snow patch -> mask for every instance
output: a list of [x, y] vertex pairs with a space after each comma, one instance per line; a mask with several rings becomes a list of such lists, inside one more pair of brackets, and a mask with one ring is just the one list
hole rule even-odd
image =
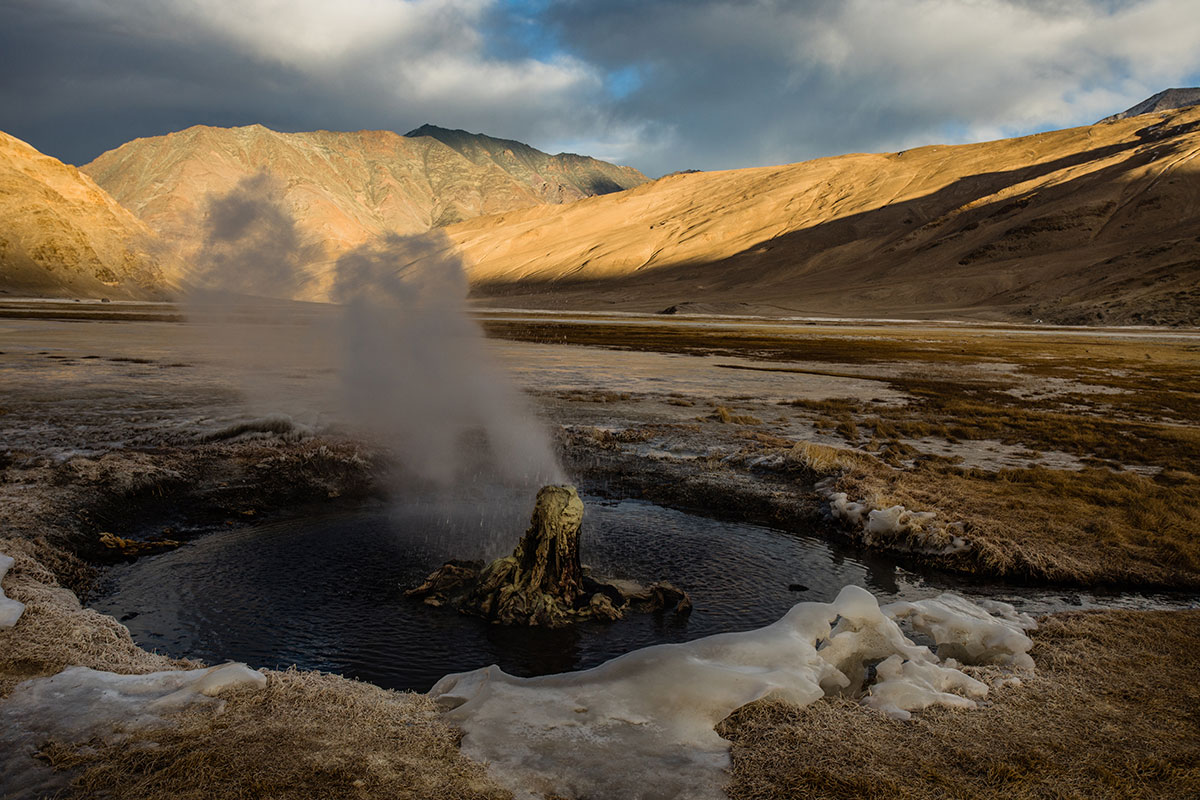
[[165, 716], [201, 702], [221, 710], [224, 702], [216, 696], [229, 687], [265, 687], [266, 676], [239, 662], [204, 669], [165, 671], [139, 675], [125, 675], [72, 666], [53, 676], [29, 680], [19, 684], [0, 706], [0, 773], [5, 774], [5, 798], [37, 797], [66, 785], [71, 775], [47, 768], [32, 757], [40, 746], [50, 740], [80, 744], [98, 739], [106, 743], [120, 743], [133, 731], [150, 729], [168, 724]]
[[[10, 628], [15, 626], [25, 610], [25, 603], [7, 597], [0, 587], [0, 628]], [[0, 552], [0, 583], [14, 563], [14, 559]]]
[[939, 555], [946, 555], [970, 550], [971, 544], [963, 535], [963, 524], [958, 522], [940, 524], [936, 519], [936, 512], [920, 512], [907, 509], [901, 504], [885, 508], [877, 508], [865, 502], [851, 501], [846, 493], [832, 491], [831, 482], [822, 481], [815, 486], [819, 494], [827, 500], [832, 516], [856, 529], [860, 540], [866, 545]]
[[967, 664], [995, 664], [1032, 670], [1034, 663], [1028, 652], [1033, 642], [1024, 634], [1038, 626], [1031, 616], [1017, 612], [1010, 604], [985, 599], [978, 604], [952, 593], [946, 593], [937, 598], [910, 602], [894, 602], [884, 609], [893, 619], [905, 621], [915, 631], [931, 638], [936, 644], [939, 657], [956, 659]]
[[[754, 631], [714, 635], [687, 643], [658, 645], [629, 653], [587, 671], [533, 678], [513, 677], [494, 666], [444, 677], [429, 693], [447, 710], [446, 717], [465, 732], [462, 748], [469, 757], [490, 762], [494, 777], [524, 799], [553, 794], [580, 797], [620, 797], [645, 800], [724, 798], [721, 789], [729, 763], [729, 742], [718, 736], [713, 727], [741, 705], [769, 697], [804, 706], [830, 695], [858, 697], [867, 705], [902, 720], [931, 704], [971, 709], [989, 688], [906, 636], [896, 618], [938, 633], [938, 647], [974, 653], [979, 660], [1022, 666], [1031, 642], [1021, 632], [960, 597], [946, 595], [929, 601], [880, 607], [876, 599], [862, 587], [846, 586], [832, 603], [799, 603], [777, 622]], [[1007, 632], [996, 636], [997, 623]]]

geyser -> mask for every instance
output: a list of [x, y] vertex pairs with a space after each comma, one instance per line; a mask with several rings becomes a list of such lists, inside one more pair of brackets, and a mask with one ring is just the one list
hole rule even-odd
[[482, 562], [450, 561], [428, 576], [424, 583], [406, 593], [435, 606], [449, 604], [466, 613], [477, 615], [496, 623], [557, 627], [584, 619], [617, 620], [630, 608], [645, 611], [673, 610], [677, 614], [688, 614], [693, 606], [687, 594], [668, 583], [656, 583], [645, 591], [630, 592], [592, 578], [580, 562], [580, 537], [585, 508], [574, 486], [550, 485], [539, 490], [530, 524], [512, 555], [500, 558], [483, 567]]

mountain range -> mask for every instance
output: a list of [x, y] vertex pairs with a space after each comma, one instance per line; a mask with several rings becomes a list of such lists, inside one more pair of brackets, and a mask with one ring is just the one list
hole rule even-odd
[[923, 147], [896, 153], [846, 155], [775, 167], [675, 174], [653, 181], [631, 168], [570, 154], [550, 155], [515, 141], [424, 125], [403, 136], [388, 131], [281, 133], [257, 125], [227, 129], [202, 126], [127, 143], [76, 170], [11, 137], [0, 137], [0, 292], [118, 296], [161, 296], [188, 278], [176, 254], [202, 230], [210, 200], [265, 170], [276, 177], [283, 205], [306, 241], [320, 246], [300, 298], [325, 299], [333, 262], [341, 253], [389, 233], [426, 235], [464, 259], [477, 301], [485, 305], [716, 313], [831, 314], [846, 316], [956, 316], [1082, 323], [1200, 324], [1200, 107], [1200, 90], [1169, 90], [1095, 125], [979, 144]]
[[329, 263], [346, 250], [387, 233], [415, 234], [478, 216], [543, 204], [561, 204], [596, 194], [629, 188], [648, 181], [639, 171], [572, 154], [549, 155], [521, 143], [426, 125], [404, 136], [388, 131], [282, 133], [257, 125], [234, 128], [196, 126], [168, 135], [134, 140], [103, 154], [80, 169], [170, 242], [190, 239], [202, 225], [208, 197], [226, 194], [245, 178], [264, 170], [277, 178], [283, 190], [282, 203], [295, 220], [300, 234], [321, 246]]
[[449, 242], [466, 257], [476, 294], [490, 304], [650, 311], [663, 309], [856, 316], [966, 316], [1081, 323], [1200, 323], [1200, 107], [1192, 107], [1089, 126], [979, 144], [922, 147], [898, 153], [845, 155], [785, 166], [675, 175], [614, 195], [590, 198], [559, 208], [531, 208], [467, 221], [444, 230]]

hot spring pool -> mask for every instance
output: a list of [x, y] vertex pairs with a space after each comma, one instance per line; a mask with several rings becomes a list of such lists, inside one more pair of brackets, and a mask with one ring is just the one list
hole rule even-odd
[[[831, 600], [845, 583], [856, 583], [888, 597], [908, 586], [908, 577], [889, 563], [867, 563], [835, 553], [826, 543], [754, 525], [723, 522], [639, 501], [606, 502], [585, 496], [587, 508], [582, 537], [583, 560], [597, 576], [623, 578], [645, 583], [667, 579], [690, 592], [696, 606], [690, 617], [635, 615], [613, 624], [589, 623], [558, 630], [508, 628], [414, 601], [403, 594], [449, 557], [461, 556], [428, 532], [435, 527], [425, 513], [379, 509], [350, 514], [291, 519], [246, 529], [210, 534], [176, 550], [109, 569], [91, 606], [124, 621], [140, 645], [166, 653], [217, 662], [232, 659], [260, 667], [296, 666], [343, 674], [390, 688], [425, 690], [444, 674], [496, 663], [511, 674], [536, 675], [590, 667], [629, 650], [656, 643], [692, 639], [713, 633], [754, 628], [772, 622], [799, 600]], [[795, 583], [809, 587], [805, 592], [788, 589]]]
[[[929, 596], [949, 587], [944, 579], [910, 573], [885, 560], [838, 552], [824, 541], [750, 524], [721, 521], [636, 500], [606, 501], [587, 496], [582, 543], [583, 559], [597, 577], [626, 578], [645, 584], [666, 579], [690, 592], [696, 607], [689, 617], [634, 615], [612, 624], [590, 623], [554, 630], [504, 627], [408, 599], [403, 594], [448, 558], [470, 555], [435, 531], [446, 524], [428, 511], [378, 508], [350, 514], [298, 518], [206, 536], [173, 551], [109, 569], [91, 606], [125, 622], [139, 645], [175, 656], [218, 662], [237, 659], [256, 667], [298, 667], [338, 673], [389, 688], [424, 691], [445, 674], [495, 664], [511, 674], [527, 676], [589, 668], [635, 648], [768, 625], [801, 600], [831, 601], [845, 584], [858, 584], [883, 600]], [[1002, 597], [1032, 611], [1093, 605], [1090, 596], [1026, 592]], [[1097, 604], [1145, 607], [1146, 598], [1124, 596]], [[971, 593], [997, 594], [980, 586]], [[788, 589], [799, 583], [806, 591]]]

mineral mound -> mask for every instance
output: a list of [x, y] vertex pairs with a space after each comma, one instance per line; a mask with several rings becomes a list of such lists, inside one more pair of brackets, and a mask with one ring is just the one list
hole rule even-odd
[[693, 608], [687, 593], [666, 582], [656, 583], [644, 590], [629, 591], [592, 579], [580, 561], [579, 546], [584, 507], [574, 486], [543, 486], [538, 493], [531, 522], [513, 554], [490, 562], [450, 561], [429, 575], [421, 585], [405, 593], [432, 606], [452, 605], [462, 611], [500, 624], [556, 627], [587, 619], [612, 621], [621, 618], [629, 610], [686, 614]]

